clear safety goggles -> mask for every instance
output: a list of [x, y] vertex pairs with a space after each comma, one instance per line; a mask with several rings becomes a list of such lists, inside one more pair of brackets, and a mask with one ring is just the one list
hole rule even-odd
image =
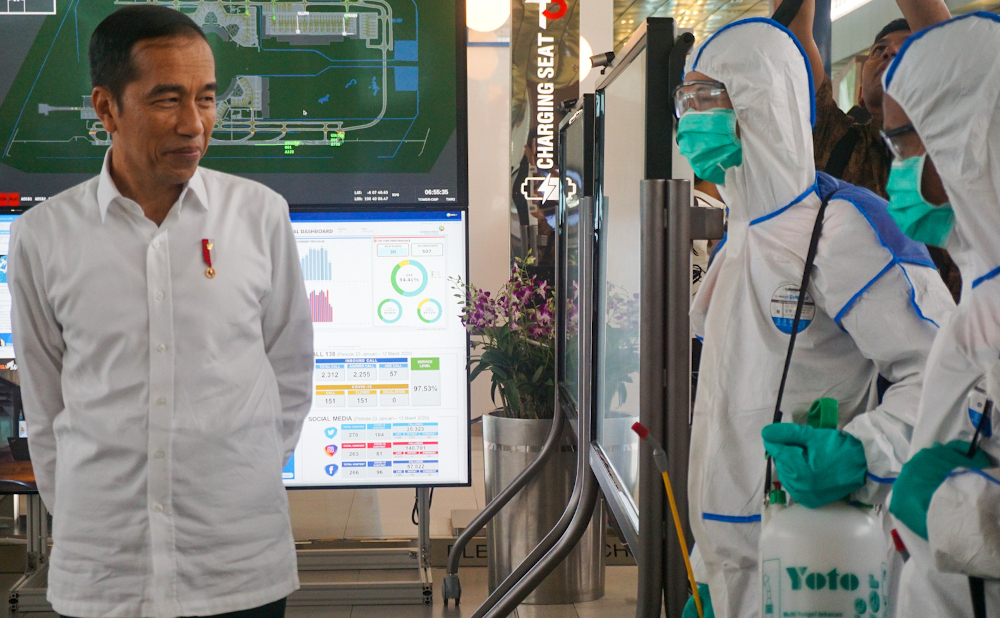
[[894, 157], [899, 160], [903, 160], [921, 155], [925, 152], [924, 146], [912, 124], [907, 124], [888, 131], [882, 131], [881, 135], [887, 147]]
[[720, 108], [732, 109], [732, 105], [728, 94], [725, 85], [719, 82], [703, 80], [691, 80], [681, 84], [674, 90], [675, 115], [679, 119], [688, 111], [705, 111]]

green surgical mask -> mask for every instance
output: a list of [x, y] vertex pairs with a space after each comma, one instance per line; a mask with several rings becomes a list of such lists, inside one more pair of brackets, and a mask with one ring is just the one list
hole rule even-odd
[[742, 145], [736, 134], [736, 116], [732, 109], [717, 108], [706, 111], [689, 111], [680, 118], [677, 131], [677, 141], [680, 153], [687, 159], [697, 176], [718, 185], [725, 185], [725, 170], [742, 164]]
[[949, 204], [935, 206], [927, 202], [921, 192], [921, 180], [926, 158], [926, 154], [901, 160], [893, 160], [887, 186], [887, 192], [889, 196], [889, 213], [907, 236], [915, 241], [938, 247], [944, 247], [951, 232], [955, 221], [954, 213]]

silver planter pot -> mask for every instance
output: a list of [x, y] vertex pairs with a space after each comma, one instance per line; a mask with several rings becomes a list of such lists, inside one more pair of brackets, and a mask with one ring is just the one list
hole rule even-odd
[[[566, 423], [558, 452], [554, 453], [539, 472], [487, 525], [489, 586], [492, 592], [537, 545], [556, 524], [568, 504], [575, 479], [576, 447], [571, 428]], [[498, 411], [483, 416], [483, 434], [487, 501], [491, 500], [511, 482], [537, 456], [551, 427], [551, 420], [528, 420], [503, 418]], [[603, 524], [603, 508], [596, 508], [589, 528], [577, 546], [564, 562], [543, 581], [523, 602], [530, 604], [568, 604], [594, 600], [604, 596], [605, 528]]]

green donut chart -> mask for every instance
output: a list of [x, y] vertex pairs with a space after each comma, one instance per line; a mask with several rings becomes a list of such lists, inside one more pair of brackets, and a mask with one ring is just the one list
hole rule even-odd
[[[405, 297], [413, 297], [422, 293], [426, 288], [428, 284], [429, 278], [427, 270], [421, 263], [414, 260], [403, 260], [394, 267], [391, 274], [391, 283], [394, 290], [399, 294]], [[414, 267], [418, 273], [413, 273]], [[417, 281], [417, 275], [419, 275], [419, 281]]]
[[440, 318], [443, 313], [443, 309], [441, 305], [437, 300], [428, 298], [421, 301], [417, 307], [417, 314], [420, 320], [428, 324], [433, 323], [440, 319]]
[[393, 299], [385, 299], [377, 306], [377, 312], [379, 319], [385, 323], [390, 324], [397, 322], [401, 319], [403, 312], [401, 304], [397, 301]]

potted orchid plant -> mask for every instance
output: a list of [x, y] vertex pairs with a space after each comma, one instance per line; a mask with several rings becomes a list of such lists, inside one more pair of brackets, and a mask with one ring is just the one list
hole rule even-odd
[[509, 280], [495, 295], [457, 279], [453, 280], [456, 296], [464, 301], [460, 318], [472, 337], [471, 381], [488, 370], [492, 378], [491, 399], [502, 410], [505, 417], [519, 419], [552, 419], [554, 403], [555, 338], [554, 323], [555, 301], [553, 286], [529, 272], [536, 260], [530, 256], [516, 260]]

